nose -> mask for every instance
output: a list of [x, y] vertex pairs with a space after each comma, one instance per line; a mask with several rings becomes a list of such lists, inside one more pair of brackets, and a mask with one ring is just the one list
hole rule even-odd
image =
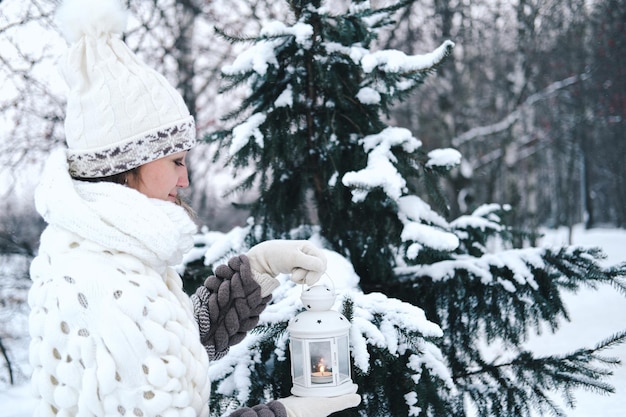
[[188, 172], [186, 167], [184, 167], [183, 171], [179, 176], [178, 181], [176, 185], [180, 188], [186, 188], [190, 185], [189, 184]]

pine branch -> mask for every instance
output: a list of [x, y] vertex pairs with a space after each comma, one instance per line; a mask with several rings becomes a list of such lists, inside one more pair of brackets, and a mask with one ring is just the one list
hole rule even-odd
[[578, 289], [579, 285], [583, 284], [592, 289], [596, 289], [599, 283], [609, 284], [625, 294], [626, 294], [626, 263], [604, 268], [595, 261], [604, 259], [605, 255], [601, 249], [597, 247], [574, 247], [561, 248], [557, 251], [548, 249], [543, 257], [546, 264], [560, 275], [560, 284], [565, 288], [574, 290]]
[[623, 294], [626, 295], [626, 262], [605, 269], [605, 273], [613, 278], [610, 282], [610, 285]]
[[[625, 330], [610, 337], [599, 343], [590, 351], [594, 353], [614, 347], [618, 346], [626, 341], [626, 330]], [[619, 363], [619, 359], [617, 362], [610, 360], [611, 363]]]
[[399, 10], [409, 6], [417, 0], [402, 0], [388, 6], [377, 9], [368, 9], [361, 15], [365, 16], [369, 16], [377, 14], [381, 14], [390, 15]]
[[450, 208], [444, 195], [443, 186], [440, 180], [442, 176], [437, 172], [430, 169], [425, 169], [423, 179], [427, 192], [427, 194], [430, 198], [435, 210], [446, 217], [450, 214]]
[[252, 328], [251, 333], [262, 335], [265, 340], [269, 340], [270, 339], [275, 340], [279, 338], [284, 335], [287, 330], [288, 322], [281, 322], [258, 325], [253, 330]]
[[257, 36], [249, 36], [231, 35], [227, 33], [224, 29], [217, 27], [214, 28], [217, 35], [222, 37], [229, 42], [234, 43], [256, 42], [260, 38]]
[[[572, 393], [573, 389], [583, 389], [605, 394], [615, 392], [615, 388], [604, 380], [614, 374], [608, 367], [620, 365], [620, 360], [616, 358], [609, 358], [599, 355], [603, 351], [626, 342], [626, 331], [622, 331], [599, 343], [593, 348], [580, 349], [568, 354], [534, 358], [530, 352], [521, 351], [516, 358], [504, 363], [485, 362], [480, 359], [476, 360], [477, 368], [468, 372], [463, 372], [453, 375], [459, 384], [468, 386], [472, 396], [478, 408], [488, 414], [488, 410], [493, 410], [494, 405], [483, 397], [492, 397], [491, 401], [500, 402], [501, 416], [530, 416], [530, 409], [522, 410], [516, 408], [526, 402], [539, 412], [547, 411], [554, 415], [564, 416], [563, 412], [549, 397], [550, 392], [560, 391], [568, 407], [573, 407], [575, 403]], [[484, 394], [484, 390], [496, 386], [498, 392]], [[502, 388], [506, 388], [507, 396], [501, 396]]]

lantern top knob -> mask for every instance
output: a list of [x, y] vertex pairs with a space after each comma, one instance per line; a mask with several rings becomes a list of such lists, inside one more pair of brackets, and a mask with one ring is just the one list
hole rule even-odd
[[323, 311], [328, 310], [335, 304], [336, 296], [334, 289], [331, 289], [325, 285], [315, 285], [317, 286], [312, 286], [303, 291], [301, 298], [303, 304], [308, 311]]

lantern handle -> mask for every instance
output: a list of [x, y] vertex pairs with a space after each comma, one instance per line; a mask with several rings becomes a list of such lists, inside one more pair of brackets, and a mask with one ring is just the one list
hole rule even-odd
[[[331, 283], [333, 293], [335, 293], [335, 287], [333, 279], [331, 278], [329, 274], [325, 271], [320, 278], [315, 284], [308, 286], [309, 288], [317, 285], [324, 275], [326, 276]], [[302, 284], [302, 293], [304, 293], [305, 289], [306, 285], [307, 286], [306, 282]]]

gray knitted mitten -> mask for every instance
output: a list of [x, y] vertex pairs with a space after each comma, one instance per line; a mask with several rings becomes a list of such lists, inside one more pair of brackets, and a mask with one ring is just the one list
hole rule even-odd
[[287, 413], [285, 408], [279, 401], [273, 401], [266, 404], [257, 405], [251, 408], [246, 407], [238, 410], [228, 416], [229, 417], [287, 417]]
[[260, 313], [265, 309], [272, 296], [261, 298], [261, 289], [259, 285], [253, 278], [249, 262], [245, 254], [230, 258], [227, 265], [221, 265], [216, 268], [215, 275], [208, 277], [203, 286], [199, 287], [191, 298], [194, 305], [195, 315], [199, 325], [201, 340], [213, 360], [227, 352], [229, 347], [240, 342], [250, 330], [258, 324]]

